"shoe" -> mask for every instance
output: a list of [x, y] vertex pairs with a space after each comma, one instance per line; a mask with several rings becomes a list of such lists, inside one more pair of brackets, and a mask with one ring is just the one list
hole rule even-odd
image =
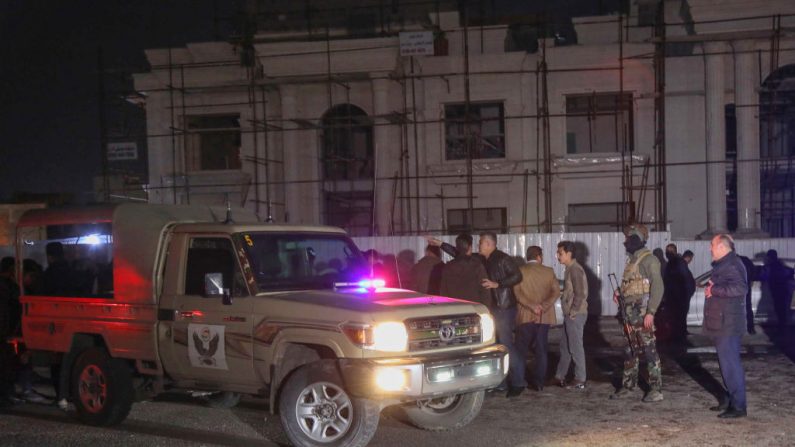
[[747, 415], [747, 411], [745, 410], [739, 410], [731, 408], [728, 408], [727, 410], [723, 412], [718, 415], [718, 418], [735, 418], [746, 417]]
[[562, 388], [566, 388], [567, 386], [566, 380], [562, 379], [555, 378], [553, 382], [556, 385]]
[[537, 392], [539, 392], [543, 391], [544, 387], [544, 385], [542, 384], [531, 384], [533, 385], [529, 385], [528, 388]]
[[652, 390], [642, 399], [642, 401], [647, 403], [663, 401], [663, 395], [660, 391]]
[[506, 398], [512, 398], [521, 395], [524, 390], [524, 387], [518, 387], [510, 386], [506, 394]]
[[725, 403], [720, 403], [719, 405], [713, 406], [708, 409], [711, 411], [722, 411], [720, 412], [726, 411], [729, 407], [728, 403], [724, 402]]
[[582, 390], [586, 388], [585, 382], [573, 382], [567, 386], [564, 388], [578, 390]]
[[634, 392], [632, 391], [634, 390], [623, 387], [619, 389], [615, 392], [616, 393], [609, 395], [609, 399], [613, 400], [625, 398], [629, 396]]
[[58, 400], [56, 405], [60, 410], [65, 411], [69, 411], [71, 406], [71, 404], [64, 398], [59, 400]]

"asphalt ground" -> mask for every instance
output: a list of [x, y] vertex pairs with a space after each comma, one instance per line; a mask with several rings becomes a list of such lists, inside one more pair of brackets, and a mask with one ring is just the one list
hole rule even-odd
[[[592, 324], [585, 337], [589, 379], [586, 390], [578, 391], [549, 386], [540, 392], [527, 390], [520, 397], [508, 399], [498, 392], [488, 393], [481, 414], [468, 426], [455, 432], [433, 433], [420, 430], [407, 424], [398, 410], [388, 409], [383, 412], [378, 430], [370, 445], [377, 446], [607, 446], [697, 446], [778, 446], [795, 445], [795, 329], [758, 328], [758, 334], [744, 337], [742, 359], [746, 372], [749, 406], [747, 419], [721, 420], [707, 408], [716, 403], [712, 394], [719, 390], [720, 376], [716, 355], [708, 340], [696, 334], [689, 336], [685, 345], [661, 345], [665, 401], [651, 404], [641, 403], [642, 391], [626, 400], [608, 400], [618, 382], [621, 369], [622, 334], [614, 320], [607, 318]], [[136, 403], [124, 423], [109, 429], [81, 425], [71, 413], [62, 411], [55, 406], [25, 403], [0, 410], [0, 446], [179, 446], [183, 445], [258, 446], [288, 445], [277, 416], [270, 416], [266, 400], [245, 397], [235, 409], [210, 409], [185, 395], [161, 395], [156, 401]], [[550, 371], [555, 368], [560, 328], [550, 333]], [[53, 393], [45, 385], [36, 389], [44, 394]]]

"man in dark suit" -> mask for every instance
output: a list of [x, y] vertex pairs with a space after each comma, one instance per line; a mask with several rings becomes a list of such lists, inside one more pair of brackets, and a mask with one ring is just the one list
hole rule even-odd
[[721, 373], [723, 380], [726, 396], [718, 405], [709, 409], [722, 412], [717, 417], [724, 418], [735, 418], [747, 416], [747, 408], [744, 371], [741, 363], [740, 354], [741, 340], [746, 331], [745, 298], [748, 288], [747, 277], [744, 265], [734, 251], [734, 243], [730, 235], [720, 234], [711, 239], [711, 247], [713, 271], [705, 290], [705, 300], [703, 334], [712, 338], [716, 346]]

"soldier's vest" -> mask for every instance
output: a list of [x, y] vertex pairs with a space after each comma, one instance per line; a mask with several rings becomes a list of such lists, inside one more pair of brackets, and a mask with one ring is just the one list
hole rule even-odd
[[649, 279], [642, 276], [639, 267], [640, 262], [647, 256], [651, 255], [651, 252], [647, 249], [637, 257], [634, 262], [627, 263], [623, 274], [621, 290], [626, 298], [634, 301], [648, 296], [650, 292], [650, 283]]

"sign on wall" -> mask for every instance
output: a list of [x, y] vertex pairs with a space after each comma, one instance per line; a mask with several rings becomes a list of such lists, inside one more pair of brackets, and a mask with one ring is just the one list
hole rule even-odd
[[400, 53], [401, 56], [430, 56], [434, 55], [434, 39], [432, 31], [414, 31], [412, 32], [403, 32], [399, 33]]
[[138, 160], [137, 142], [119, 142], [117, 143], [109, 143], [107, 147], [107, 153], [108, 161], [113, 161]]

